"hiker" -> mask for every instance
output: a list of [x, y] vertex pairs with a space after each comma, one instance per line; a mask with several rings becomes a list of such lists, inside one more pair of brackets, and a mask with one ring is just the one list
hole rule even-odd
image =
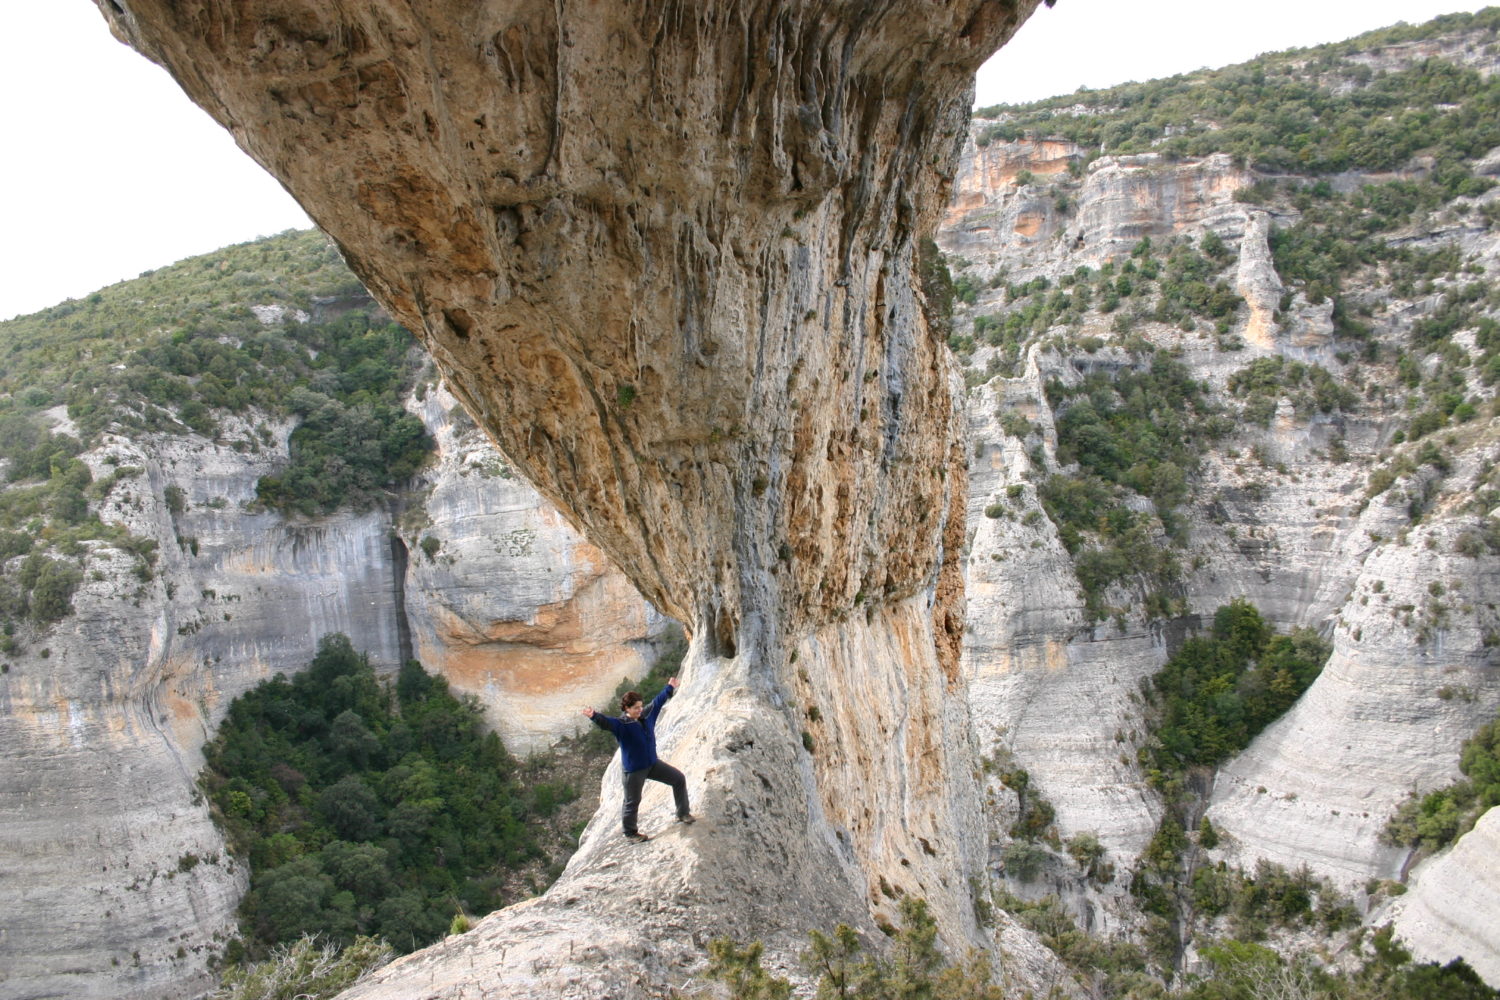
[[647, 707], [638, 692], [629, 691], [621, 697], [622, 717], [616, 718], [597, 713], [590, 707], [583, 708], [582, 713], [596, 725], [613, 733], [620, 745], [624, 792], [622, 820], [625, 838], [635, 842], [644, 842], [650, 838], [637, 829], [637, 813], [645, 781], [649, 779], [670, 785], [673, 789], [678, 823], [691, 824], [696, 820], [690, 812], [686, 778], [680, 771], [658, 758], [654, 730], [656, 718], [663, 705], [675, 694], [679, 679], [674, 676]]

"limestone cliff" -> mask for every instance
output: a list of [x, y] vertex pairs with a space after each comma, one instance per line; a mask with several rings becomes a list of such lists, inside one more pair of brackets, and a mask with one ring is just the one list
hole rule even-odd
[[[901, 892], [927, 896], [950, 942], [986, 942], [968, 895], [986, 856], [957, 649], [962, 626], [963, 428], [942, 333], [930, 321], [917, 275], [919, 246], [936, 223], [966, 121], [973, 73], [1036, 4], [968, 1], [951, 5], [810, 3], [567, 9], [548, 4], [403, 5], [103, 3], [100, 10], [141, 51], [159, 62], [310, 210], [375, 295], [428, 345], [451, 388], [510, 460], [631, 578], [650, 603], [688, 625], [693, 639], [666, 749], [685, 765], [706, 822], [634, 855], [653, 870], [684, 872], [672, 907], [643, 918], [657, 940], [687, 917], [697, 932], [789, 938], [838, 918], [869, 928]], [[618, 935], [644, 933], [636, 895], [600, 892], [620, 860], [606, 805], [561, 881], [537, 904], [492, 918], [491, 938], [547, 946], [527, 925], [553, 927], [554, 941], [591, 942], [614, 956], [601, 995], [660, 989], [686, 950], [621, 958]], [[475, 972], [458, 946], [396, 965], [374, 989], [405, 995], [419, 976], [456, 992]], [[529, 990], [560, 993], [577, 973], [533, 966]], [[811, 707], [828, 719], [810, 754], [800, 731]]]
[[[1489, 299], [1434, 352], [1415, 333], [1500, 264], [1493, 190], [1415, 210], [1381, 244], [1456, 254], [1413, 279], [1398, 257], [1353, 273], [1335, 294], [1278, 263], [1276, 243], [1321, 209], [1298, 194], [1247, 195], [1266, 181], [1317, 187], [1222, 154], [1182, 155], [1167, 132], [1115, 156], [1052, 132], [996, 138], [984, 119], [959, 148], [961, 112], [945, 89], [1014, 26], [1009, 7], [913, 27], [884, 7], [843, 19], [833, 7], [703, 13], [661, 4], [588, 22], [560, 10], [340, 12], [312, 3], [240, 10], [137, 2], [101, 4], [123, 34], [170, 69], [333, 232], [372, 287], [431, 347], [479, 430], [438, 390], [413, 403], [441, 444], [441, 470], [389, 549], [381, 516], [333, 518], [312, 531], [259, 522], [213, 500], [242, 496], [255, 473], [212, 471], [245, 459], [196, 446], [179, 481], [155, 443], [115, 442], [151, 472], [137, 527], [177, 549], [143, 598], [155, 627], [108, 605], [131, 561], [105, 548], [77, 623], [109, 638], [118, 669], [77, 638], [4, 678], [6, 745], [24, 747], [26, 810], [6, 819], [5, 845], [62, 888], [47, 899], [18, 891], [16, 996], [47, 977], [79, 995], [121, 995], [97, 976], [111, 954], [131, 996], [192, 987], [205, 934], [226, 930], [238, 883], [189, 791], [195, 742], [233, 689], [228, 654], [267, 672], [285, 662], [235, 630], [243, 614], [297, 637], [327, 623], [362, 631], [382, 660], [410, 645], [497, 707], [490, 717], [514, 742], [549, 738], [561, 708], [609, 686], [654, 614], [599, 569], [606, 552], [657, 606], [689, 623], [694, 643], [663, 731], [663, 753], [688, 771], [701, 823], [669, 828], [665, 795], [647, 793], [648, 847], [619, 843], [617, 770], [577, 856], [553, 891], [395, 966], [357, 996], [470, 995], [476, 982], [510, 996], [644, 996], [685, 980], [713, 935], [763, 939], [784, 969], [813, 928], [850, 920], [871, 936], [905, 892], [933, 901], [949, 941], [1002, 947], [1018, 983], [1047, 983], [1059, 967], [1003, 914], [981, 921], [991, 885], [1031, 898], [1056, 891], [1090, 931], [1131, 933], [1142, 921], [1125, 885], [1163, 810], [1136, 753], [1151, 737], [1139, 690], [1174, 647], [1227, 599], [1246, 597], [1278, 625], [1316, 627], [1335, 652], [1303, 700], [1200, 789], [1226, 862], [1305, 864], [1363, 898], [1367, 879], [1402, 876], [1410, 858], [1378, 837], [1398, 801], [1456, 777], [1458, 743], [1497, 709], [1494, 389], [1484, 370]], [[1130, 576], [1089, 594], [1040, 493], [1049, 474], [1066, 473], [1050, 388], [1142, 366], [1153, 353], [1182, 361], [1234, 423], [1197, 464], [1179, 509], [1178, 574], [1160, 593]], [[1490, 926], [1447, 905], [1458, 884], [1479, 915], [1495, 897], [1490, 816], [1449, 853], [1417, 867], [1397, 928], [1422, 958], [1448, 959], [1453, 941], [1489, 977], [1500, 949]], [[1141, 275], [1139, 246], [1201, 248], [1220, 243], [1202, 283], [1242, 299], [1220, 316], [1156, 314], [1159, 283], [1059, 312], [1039, 331], [1000, 337], [1038, 278], [1060, 291], [1084, 269]], [[1064, 837], [1095, 834], [1119, 877], [1090, 880], [1058, 849], [1033, 876], [1005, 863], [1018, 796], [994, 776], [1003, 760], [1025, 769]], [[953, 329], [967, 388], [966, 413], [952, 405], [952, 370], [913, 278], [914, 240], [936, 211], [951, 147], [959, 164], [940, 241], [964, 295]], [[1348, 60], [1386, 74], [1436, 56], [1492, 73], [1488, 42], [1455, 38], [1389, 46]], [[1252, 361], [1318, 366], [1349, 391], [1324, 408], [1304, 380], [1249, 398], [1237, 386]], [[267, 590], [266, 604], [176, 616], [166, 584], [182, 595]], [[1434, 163], [1417, 156], [1397, 169], [1323, 177], [1332, 194], [1386, 179], [1426, 180]], [[65, 936], [40, 933], [58, 898], [86, 907], [107, 904]], [[511, 471], [536, 479], [565, 514], [533, 514]], [[210, 473], [174, 521], [160, 490]], [[77, 814], [81, 837], [60, 843], [34, 812]], [[400, 558], [409, 640], [386, 624]], [[572, 670], [600, 640], [618, 643], [604, 674]], [[177, 536], [208, 548], [217, 575], [195, 575]], [[1443, 390], [1457, 395], [1432, 431], [1412, 424]], [[599, 549], [557, 529], [557, 517], [582, 525]], [[1495, 152], [1470, 164], [1479, 178], [1500, 174]], [[481, 433], [499, 441], [509, 458], [474, 447]], [[359, 562], [372, 581], [339, 582]], [[303, 580], [271, 586], [274, 566]]]
[[[1137, 768], [1135, 750], [1148, 735], [1136, 692], [1180, 638], [1225, 601], [1245, 596], [1283, 627], [1312, 626], [1331, 638], [1335, 652], [1321, 676], [1296, 707], [1217, 773], [1207, 815], [1225, 836], [1216, 856], [1249, 868], [1262, 857], [1293, 868], [1304, 864], [1360, 894], [1367, 879], [1401, 877], [1408, 854], [1380, 841], [1386, 821], [1409, 790], [1428, 790], [1456, 777], [1458, 744], [1500, 707], [1494, 651], [1497, 560], [1493, 549], [1471, 544], [1491, 511], [1480, 502], [1495, 456], [1491, 380], [1475, 367], [1452, 382], [1482, 415], [1427, 446], [1428, 466], [1415, 465], [1416, 446], [1400, 444], [1421, 393], [1401, 390], [1391, 363], [1414, 343], [1412, 330], [1468, 279], [1462, 274], [1413, 290], [1380, 273], [1365, 273], [1344, 291], [1368, 326], [1363, 343], [1337, 324], [1331, 299], [1315, 303], [1279, 276], [1267, 240], [1299, 223], [1299, 210], [1235, 197], [1259, 177], [1223, 153], [1195, 159], [1149, 154], [1103, 156], [1053, 135], [967, 144], [940, 242], [974, 300], [955, 327], [969, 373], [972, 435], [966, 664], [981, 742], [1013, 754], [1055, 807], [1062, 834], [1095, 833], [1120, 860], [1137, 856], [1156, 827], [1159, 805]], [[1143, 364], [1141, 351], [1172, 352], [1235, 414], [1246, 413], [1231, 381], [1258, 357], [1320, 365], [1364, 393], [1339, 411], [1322, 412], [1288, 388], [1264, 418], [1240, 415], [1238, 427], [1204, 456], [1195, 482], [1176, 619], [1130, 613], [1091, 623], [1071, 561], [1038, 500], [1039, 485], [1057, 465], [1057, 439], [1046, 384], [1075, 385], [1086, 373]], [[1013, 290], [1039, 277], [1066, 288], [1076, 274], [1141, 258], [1142, 238], [1169, 247], [1206, 236], [1224, 240], [1233, 253], [1213, 269], [1244, 301], [1217, 331], [1203, 320], [1161, 321], [1139, 309], [1125, 320], [1098, 308], [1063, 317], [1009, 356], [999, 334]], [[1390, 237], [1392, 246], [1453, 247], [1486, 288], [1500, 264], [1500, 238], [1491, 224], [1455, 221], [1466, 205], [1419, 219]], [[1500, 940], [1460, 914], [1416, 910], [1400, 925], [1423, 958], [1452, 957], [1431, 929], [1447, 919], [1464, 925], [1471, 962], [1491, 969]], [[1442, 862], [1450, 873], [1465, 864], [1479, 896], [1493, 895], [1494, 871], [1470, 849]], [[1110, 925], [1110, 894], [1090, 890], [1078, 907]], [[1342, 176], [1345, 189], [1391, 178]], [[1129, 608], [1139, 596], [1116, 589], [1113, 604]], [[1422, 907], [1445, 910], [1436, 893], [1422, 891]], [[1484, 39], [1447, 47], [1474, 54]]]
[[[292, 519], [255, 507], [256, 481], [286, 462], [286, 424], [264, 450], [229, 446], [253, 437], [250, 423], [230, 423], [217, 443], [195, 436], [110, 437], [85, 457], [101, 480], [120, 467], [142, 471], [119, 481], [96, 508], [100, 519], [157, 544], [152, 572], [120, 547], [90, 542], [74, 613], [7, 660], [0, 678], [0, 739], [13, 763], [0, 810], [0, 842], [13, 862], [1, 873], [0, 996], [187, 996], [209, 984], [206, 963], [236, 932], [236, 906], [246, 884], [194, 787], [204, 743], [235, 696], [276, 673], [303, 669], [324, 633], [345, 632], [385, 671], [417, 652], [431, 669], [447, 672], [456, 689], [475, 693], [517, 753], [574, 729], [573, 704], [606, 699], [622, 677], [642, 674], [663, 620], [530, 487], [511, 477], [487, 442], [454, 427], [452, 397], [435, 387], [414, 405], [440, 443], [438, 460], [393, 510]], [[529, 677], [538, 660], [578, 665], [557, 694], [567, 709], [515, 711], [515, 678]], [[430, 557], [421, 544], [427, 537], [440, 541]]]
[[622, 678], [642, 676], [652, 663], [653, 639], [667, 623], [607, 560], [509, 468], [445, 388], [438, 387], [413, 404], [438, 443], [438, 463], [420, 500], [418, 516], [404, 518], [409, 563], [403, 593], [405, 618], [410, 624], [413, 653], [430, 670], [441, 673], [456, 690], [477, 696], [509, 750], [520, 755], [547, 745], [579, 728], [578, 705], [605, 703]]
[[1496, 923], [1500, 897], [1494, 877], [1476, 877], [1476, 873], [1491, 874], [1498, 849], [1496, 825], [1500, 825], [1500, 813], [1492, 808], [1450, 853], [1419, 869], [1409, 893], [1398, 899], [1393, 908], [1396, 933], [1429, 960], [1445, 963], [1463, 956], [1488, 983], [1500, 981], [1500, 971], [1491, 930]]

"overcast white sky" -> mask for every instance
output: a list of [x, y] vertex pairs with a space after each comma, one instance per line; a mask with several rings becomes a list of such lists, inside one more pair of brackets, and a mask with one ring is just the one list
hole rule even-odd
[[[0, 14], [0, 131], [10, 152], [0, 157], [0, 319], [28, 313], [177, 260], [310, 223], [294, 202], [158, 69], [114, 40], [90, 0], [10, 0]], [[1196, 0], [1058, 0], [1056, 8], [1042, 8], [979, 74], [977, 104], [1023, 101], [1242, 61], [1259, 53], [1341, 39], [1401, 20], [1416, 23], [1445, 12], [1480, 9], [1484, 4], [1449, 0], [1262, 0], [1256, 4], [1227, 6]]]

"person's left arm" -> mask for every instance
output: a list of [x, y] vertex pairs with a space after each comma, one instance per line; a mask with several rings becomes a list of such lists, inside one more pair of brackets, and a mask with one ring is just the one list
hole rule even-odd
[[678, 678], [674, 675], [652, 701], [647, 714], [654, 717], [668, 700], [674, 695], [679, 682]]

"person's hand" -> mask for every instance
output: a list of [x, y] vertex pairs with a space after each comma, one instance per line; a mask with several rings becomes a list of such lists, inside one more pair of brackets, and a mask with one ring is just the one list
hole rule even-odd
[[666, 683], [675, 690], [679, 686], [679, 682], [678, 677], [674, 676]]
[[584, 716], [590, 718], [590, 719], [594, 716], [595, 712], [591, 707], [585, 707], [580, 710]]

